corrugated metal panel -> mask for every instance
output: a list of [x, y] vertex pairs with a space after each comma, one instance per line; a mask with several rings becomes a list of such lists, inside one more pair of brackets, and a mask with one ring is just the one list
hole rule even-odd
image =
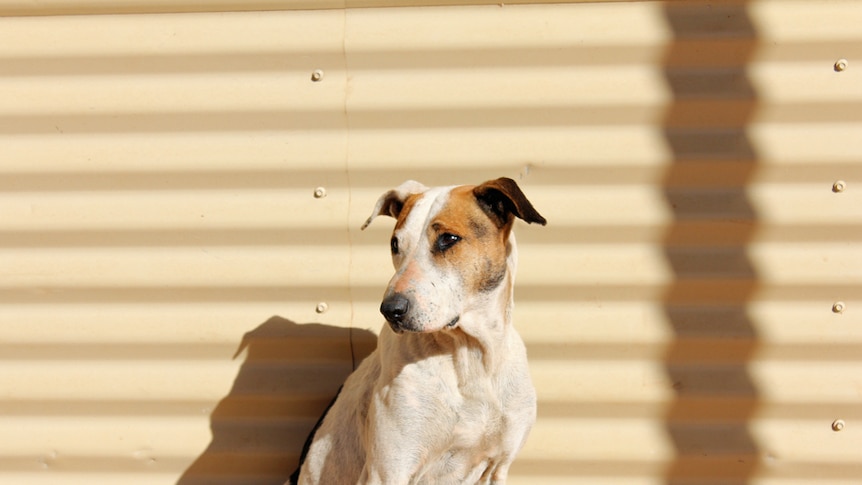
[[[543, 4], [588, 2], [592, 0], [516, 0], [505, 3], [493, 0], [250, 0], [239, 2], [235, 0], [198, 0], [194, 2], [182, 0], [42, 0], [35, 2], [28, 0], [5, 0], [0, 7], [0, 16], [64, 15], [123, 14], [238, 12], [300, 10], [396, 7], [461, 6], [470, 5], [504, 5]], [[607, 1], [626, 1], [624, 0], [603, 0]]]
[[0, 187], [0, 390], [0, 483], [280, 484], [294, 465], [305, 434], [355, 361], [368, 352], [380, 321], [375, 307], [389, 275], [387, 223], [357, 231], [379, 193], [409, 177], [429, 184], [479, 181], [502, 175], [516, 177], [550, 226], [517, 228], [521, 250], [516, 319], [528, 346], [540, 398], [539, 421], [511, 474], [513, 484], [848, 484], [862, 481], [862, 199], [862, 81], [862, 3], [845, 2], [641, 3], [381, 9], [205, 14], [0, 18]]

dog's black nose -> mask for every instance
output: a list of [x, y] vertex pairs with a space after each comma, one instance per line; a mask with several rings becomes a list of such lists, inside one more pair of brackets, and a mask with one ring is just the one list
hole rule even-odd
[[395, 294], [384, 299], [380, 307], [381, 312], [387, 321], [391, 323], [400, 323], [408, 312], [409, 308], [409, 300], [401, 294]]

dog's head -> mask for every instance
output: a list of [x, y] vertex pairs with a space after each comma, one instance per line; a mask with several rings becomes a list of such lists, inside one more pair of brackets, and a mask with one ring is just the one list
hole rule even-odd
[[512, 179], [500, 178], [475, 186], [464, 186], [428, 188], [416, 181], [409, 181], [381, 196], [363, 229], [378, 215], [389, 215], [397, 220], [390, 242], [393, 263], [396, 271], [386, 290], [380, 310], [394, 331], [431, 332], [457, 327], [462, 315], [480, 305], [487, 305], [489, 296], [496, 292], [506, 280], [514, 239], [510, 237], [515, 217], [530, 223], [546, 224], [546, 220], [536, 211]]

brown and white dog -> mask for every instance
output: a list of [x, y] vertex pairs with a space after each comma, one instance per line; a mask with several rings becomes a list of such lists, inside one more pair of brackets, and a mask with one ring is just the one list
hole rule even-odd
[[517, 252], [512, 229], [515, 216], [529, 223], [546, 223], [512, 179], [502, 178], [474, 186], [428, 188], [412, 180], [382, 195], [363, 229], [379, 214], [397, 218], [390, 244], [395, 271], [388, 285], [380, 309], [389, 324], [380, 332], [377, 349], [348, 377], [340, 393], [307, 443], [298, 477], [299, 485], [382, 484], [505, 484], [509, 468], [536, 419], [536, 399], [528, 368], [524, 344], [511, 322]]

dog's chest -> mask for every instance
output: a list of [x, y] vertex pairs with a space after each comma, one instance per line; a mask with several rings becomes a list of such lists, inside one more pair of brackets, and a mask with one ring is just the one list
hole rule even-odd
[[452, 431], [452, 443], [453, 447], [473, 448], [479, 446], [483, 447], [488, 444], [498, 441], [499, 435], [505, 423], [503, 415], [503, 408], [497, 389], [493, 388], [488, 380], [479, 379], [466, 386], [462, 385], [455, 393], [458, 397], [458, 405], [453, 409], [456, 417]]
[[472, 362], [468, 365], [463, 365], [467, 359], [452, 358], [444, 356], [435, 356], [410, 366], [397, 378], [399, 391], [405, 395], [396, 403], [413, 403], [407, 406], [422, 408], [429, 419], [422, 422], [423, 434], [434, 442], [439, 442], [440, 450], [483, 448], [498, 441], [505, 426], [503, 396], [495, 384], [499, 381], [483, 371], [479, 362]]

